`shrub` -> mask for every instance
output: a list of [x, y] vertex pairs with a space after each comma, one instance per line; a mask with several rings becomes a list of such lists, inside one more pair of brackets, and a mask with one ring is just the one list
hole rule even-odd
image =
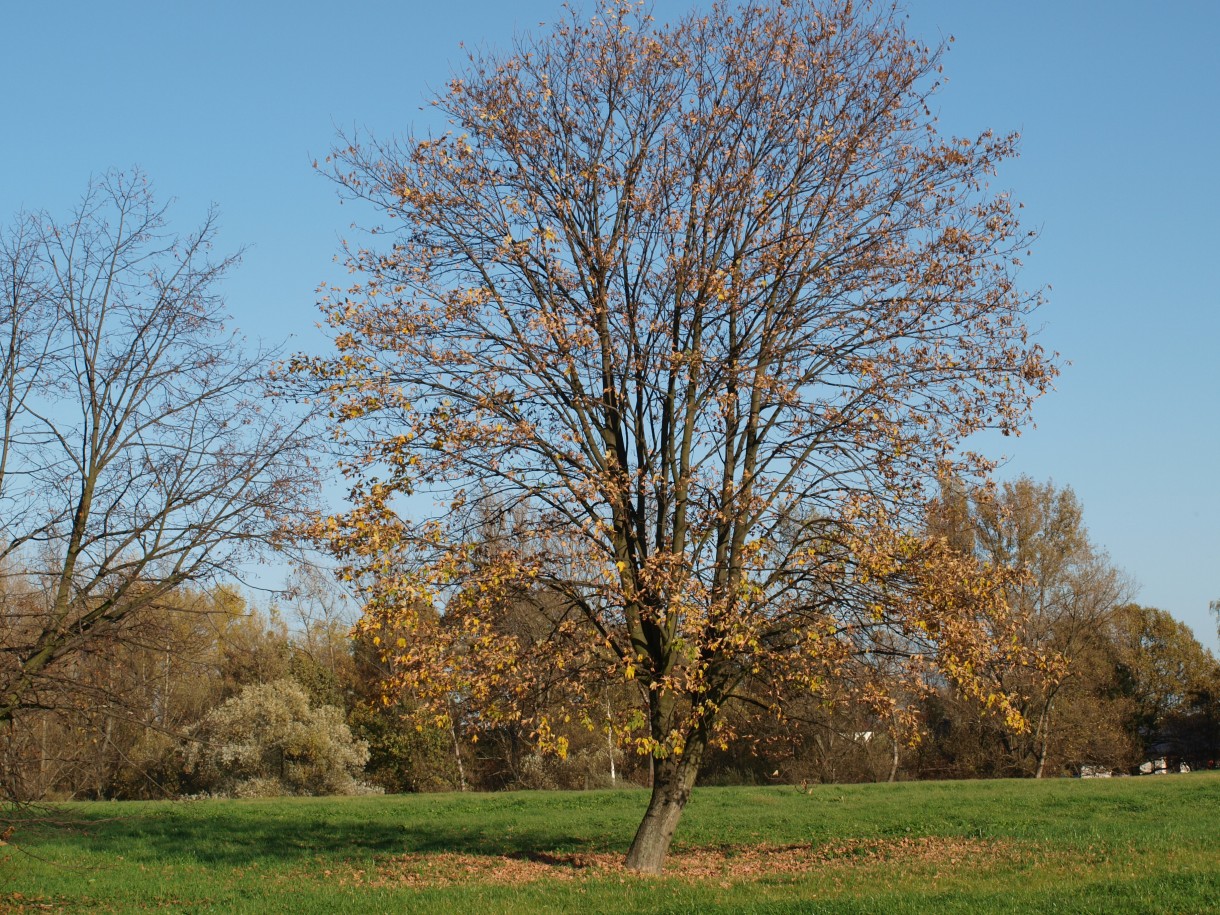
[[200, 784], [214, 792], [236, 796], [311, 795], [357, 794], [372, 790], [356, 781], [370, 757], [367, 743], [354, 738], [340, 709], [330, 705], [312, 706], [307, 691], [296, 681], [284, 679], [245, 687], [242, 692], [211, 711], [201, 723], [191, 761]]

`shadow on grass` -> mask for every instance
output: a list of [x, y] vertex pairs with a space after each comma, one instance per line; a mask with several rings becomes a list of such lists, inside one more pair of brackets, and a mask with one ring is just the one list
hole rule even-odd
[[444, 821], [444, 811], [401, 809], [398, 820], [368, 806], [369, 816], [360, 816], [361, 808], [298, 809], [288, 806], [203, 801], [151, 806], [147, 809], [127, 811], [117, 804], [113, 815], [96, 805], [84, 809], [58, 808], [52, 816], [16, 824], [17, 845], [58, 857], [72, 856], [74, 848], [84, 850], [92, 856], [145, 864], [196, 864], [206, 867], [241, 867], [259, 863], [266, 866], [306, 861], [343, 861], [382, 855], [444, 853], [515, 857], [534, 861], [565, 860], [564, 851], [625, 851], [634, 828], [610, 829], [597, 836], [564, 828], [564, 823], [554, 821], [531, 827], [492, 816], [487, 823], [466, 815], [457, 823]]

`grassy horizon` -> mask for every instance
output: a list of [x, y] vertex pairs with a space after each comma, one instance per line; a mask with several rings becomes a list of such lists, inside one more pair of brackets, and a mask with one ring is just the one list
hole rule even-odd
[[681, 824], [665, 877], [643, 878], [622, 871], [620, 863], [648, 798], [639, 790], [155, 802], [71, 803], [57, 807], [60, 824], [19, 823], [12, 845], [0, 849], [0, 911], [183, 912], [535, 912], [580, 910], [602, 912], [1207, 912], [1220, 910], [1220, 772], [1181, 776], [1106, 780], [990, 781], [697, 789]]

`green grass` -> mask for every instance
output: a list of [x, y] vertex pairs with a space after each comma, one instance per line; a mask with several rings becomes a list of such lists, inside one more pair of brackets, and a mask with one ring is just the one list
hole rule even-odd
[[377, 913], [388, 912], [538, 913], [550, 911], [927, 913], [932, 912], [1182, 913], [1220, 911], [1220, 774], [1137, 779], [912, 783], [892, 785], [698, 789], [681, 824], [670, 876], [652, 880], [625, 874], [612, 864], [628, 845], [647, 798], [644, 792], [457, 794], [372, 798], [71, 804], [57, 813], [72, 826], [24, 824], [0, 855], [0, 911]]

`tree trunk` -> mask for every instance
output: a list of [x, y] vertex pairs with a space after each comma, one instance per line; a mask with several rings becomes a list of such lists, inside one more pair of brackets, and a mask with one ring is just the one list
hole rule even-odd
[[1053, 699], [1048, 701], [1041, 717], [1041, 738], [1037, 753], [1037, 765], [1035, 779], [1042, 779], [1046, 760], [1048, 754], [1050, 723]]
[[459, 787], [462, 792], [467, 791], [467, 783], [465, 778], [464, 767], [461, 755], [460, 745], [458, 739], [453, 715], [450, 713], [450, 728], [452, 743], [457, 769], [459, 776]]
[[609, 761], [609, 773], [612, 787], [617, 787], [616, 772], [614, 753], [615, 748], [614, 741], [613, 715], [609, 697], [607, 696], [606, 700], [607, 712], [607, 734]]
[[703, 746], [688, 743], [682, 756], [656, 760], [653, 769], [653, 785], [649, 805], [625, 859], [625, 866], [630, 870], [646, 874], [659, 875], [679, 821], [697, 777]]

